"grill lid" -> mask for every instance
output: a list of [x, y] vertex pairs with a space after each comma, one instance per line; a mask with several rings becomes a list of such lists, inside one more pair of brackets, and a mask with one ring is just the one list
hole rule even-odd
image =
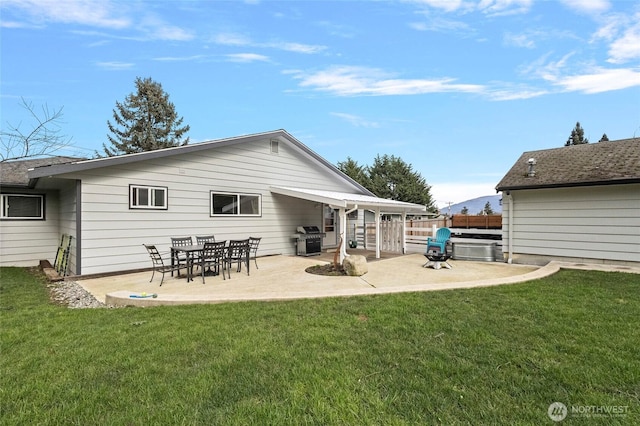
[[317, 227], [319, 226], [298, 226], [296, 231], [302, 234], [319, 234], [321, 233], [319, 228]]

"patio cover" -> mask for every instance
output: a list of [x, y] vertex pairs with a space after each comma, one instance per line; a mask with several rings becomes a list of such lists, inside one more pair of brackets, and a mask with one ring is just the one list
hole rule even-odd
[[337, 209], [342, 208], [349, 209], [358, 208], [374, 210], [379, 210], [383, 213], [393, 213], [397, 214], [408, 213], [425, 213], [427, 208], [423, 205], [381, 198], [367, 195], [310, 189], [270, 186], [271, 193], [275, 193], [330, 205]]
[[[270, 189], [272, 193], [293, 197], [329, 205], [331, 207], [339, 210], [340, 218], [340, 232], [343, 242], [346, 241], [346, 220], [347, 214], [356, 209], [366, 209], [375, 211], [376, 225], [376, 258], [380, 258], [380, 249], [379, 226], [381, 214], [401, 214], [404, 228], [407, 213], [422, 213], [426, 212], [426, 206], [417, 204], [381, 198], [370, 195], [348, 193], [311, 189], [271, 186]], [[340, 261], [342, 262], [346, 256], [346, 244], [342, 244], [340, 251]], [[404, 230], [402, 244], [405, 249], [404, 235]]]

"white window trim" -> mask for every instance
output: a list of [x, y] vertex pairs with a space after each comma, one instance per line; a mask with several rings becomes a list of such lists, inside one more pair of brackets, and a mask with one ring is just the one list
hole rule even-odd
[[[262, 217], [262, 198], [261, 194], [253, 193], [230, 192], [220, 191], [210, 191], [209, 203], [210, 205], [210, 217], [231, 217], [235, 218], [240, 217]], [[213, 199], [214, 195], [236, 196], [236, 204], [241, 196], [249, 196], [258, 198], [258, 214], [241, 214], [239, 208], [237, 214], [218, 214], [214, 213], [213, 208]]]
[[[38, 194], [33, 194], [5, 193], [0, 195], [0, 219], [7, 220], [45, 220], [45, 199], [44, 195]], [[21, 197], [40, 198], [40, 215], [37, 217], [18, 217], [4, 215], [7, 210], [6, 204], [7, 202], [7, 197]]]
[[[129, 208], [137, 210], [168, 210], [168, 187], [141, 185], [129, 184]], [[134, 189], [145, 189], [149, 191], [149, 204], [145, 205], [134, 205]], [[155, 190], [159, 190], [163, 191], [164, 196], [163, 205], [159, 206], [154, 205]]]

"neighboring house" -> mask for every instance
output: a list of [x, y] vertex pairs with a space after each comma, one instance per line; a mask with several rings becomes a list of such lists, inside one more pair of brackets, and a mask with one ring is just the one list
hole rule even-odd
[[503, 245], [506, 259], [513, 262], [543, 264], [551, 260], [597, 262], [638, 266], [640, 259], [640, 138], [634, 138], [535, 151], [525, 152], [497, 185], [495, 190], [503, 192]]
[[[149, 266], [149, 257], [141, 244], [155, 244], [163, 251], [168, 251], [171, 237], [215, 234], [217, 240], [241, 239], [253, 236], [262, 237], [259, 255], [296, 254], [294, 235], [298, 226], [314, 225], [328, 231], [323, 247], [336, 247], [341, 234], [346, 236], [346, 216], [355, 208], [366, 208], [381, 213], [412, 213], [425, 211], [424, 206], [378, 198], [285, 131], [269, 132], [115, 157], [86, 160], [63, 158], [1, 163], [1, 197], [12, 202], [0, 220], [0, 266], [35, 266], [42, 258], [53, 262], [62, 233], [74, 236], [69, 264], [71, 274], [84, 275], [140, 269]], [[24, 204], [25, 212], [11, 210], [19, 203]]]

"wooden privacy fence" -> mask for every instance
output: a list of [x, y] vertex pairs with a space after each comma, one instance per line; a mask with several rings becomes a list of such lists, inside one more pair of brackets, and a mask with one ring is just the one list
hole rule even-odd
[[[406, 223], [405, 238], [407, 253], [423, 252], [426, 244], [427, 238], [432, 236], [436, 229], [443, 227], [448, 227], [453, 229], [460, 228], [495, 229], [501, 229], [501, 215], [474, 216], [464, 215], [456, 215], [451, 218], [446, 218], [415, 220], [408, 219]], [[402, 235], [403, 229], [401, 221], [380, 221], [380, 230], [381, 251], [397, 253], [402, 253]], [[356, 241], [358, 247], [370, 250], [375, 250], [375, 223], [367, 223], [363, 226], [352, 223], [348, 228], [348, 241]], [[452, 220], [459, 216], [457, 221]]]
[[451, 223], [450, 227], [455, 228], [468, 228], [491, 229], [501, 229], [502, 225], [502, 215], [465, 215], [460, 214], [456, 215], [453, 215], [451, 219]]
[[[411, 220], [407, 220], [405, 232], [405, 239], [407, 247], [407, 252], [422, 252], [426, 243], [428, 237], [433, 236], [433, 230], [443, 226], [447, 226], [444, 219], [434, 219], [417, 221]], [[402, 237], [403, 227], [401, 221], [380, 221], [380, 233], [381, 251], [387, 252], [402, 253]], [[348, 233], [349, 239], [357, 241], [359, 247], [371, 250], [375, 250], [376, 235], [375, 228], [375, 223], [366, 223], [364, 226], [360, 225], [351, 225]]]

